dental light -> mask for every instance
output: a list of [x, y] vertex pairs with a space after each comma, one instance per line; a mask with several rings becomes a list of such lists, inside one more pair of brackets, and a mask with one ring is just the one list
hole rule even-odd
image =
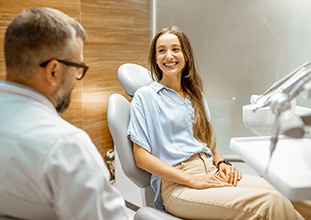
[[292, 111], [291, 105], [291, 101], [299, 95], [302, 91], [306, 91], [306, 97], [311, 98], [311, 62], [307, 62], [302, 65], [284, 77], [280, 80], [276, 82], [266, 91], [261, 95], [255, 99], [251, 99], [252, 104], [256, 106], [253, 111], [257, 111], [258, 110], [266, 107], [270, 107], [271, 111], [276, 115], [273, 130], [273, 134], [271, 138], [270, 153], [270, 159], [275, 149], [276, 145], [278, 141], [278, 136], [281, 134], [288, 136], [292, 138], [299, 138], [303, 137], [305, 133], [304, 128], [305, 124], [301, 117]]

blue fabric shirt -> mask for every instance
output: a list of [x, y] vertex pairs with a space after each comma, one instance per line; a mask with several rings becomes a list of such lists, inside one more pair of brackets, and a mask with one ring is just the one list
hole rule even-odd
[[[188, 159], [194, 154], [200, 152], [205, 152], [211, 156], [212, 156], [211, 150], [195, 138], [193, 132], [194, 111], [191, 102], [189, 98], [184, 99], [175, 91], [157, 82], [153, 82], [148, 86], [144, 86], [137, 90], [131, 104], [131, 114], [128, 130], [128, 135], [131, 140], [139, 145], [158, 158], [173, 166]], [[164, 208], [160, 193], [161, 179], [156, 176], [152, 175], [150, 184], [156, 194], [155, 199], [155, 204], [157, 208]], [[210, 115], [206, 100], [204, 103], [209, 119]]]

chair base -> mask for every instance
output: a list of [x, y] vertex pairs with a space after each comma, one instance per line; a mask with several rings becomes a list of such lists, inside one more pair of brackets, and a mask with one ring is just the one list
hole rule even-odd
[[147, 220], [145, 219], [152, 220], [181, 220], [183, 219], [179, 218], [167, 213], [166, 212], [155, 208], [147, 207], [141, 207], [136, 213], [134, 217], [134, 220]]

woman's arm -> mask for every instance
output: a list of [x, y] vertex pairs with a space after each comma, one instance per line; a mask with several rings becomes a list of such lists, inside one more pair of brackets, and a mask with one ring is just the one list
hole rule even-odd
[[219, 161], [224, 160], [224, 159], [221, 154], [218, 150], [217, 147], [214, 147], [212, 151], [213, 155], [214, 160], [213, 158], [214, 165], [218, 168], [217, 165]]
[[140, 146], [134, 143], [134, 156], [137, 166], [158, 177], [162, 179], [191, 187], [201, 189], [199, 188], [221, 187], [231, 185], [226, 182], [224, 178], [214, 174], [210, 175], [195, 176], [183, 171], [176, 168], [170, 165], [149, 153], [149, 152]]

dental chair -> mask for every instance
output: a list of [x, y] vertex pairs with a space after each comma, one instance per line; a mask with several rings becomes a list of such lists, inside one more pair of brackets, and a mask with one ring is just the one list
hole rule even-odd
[[[150, 186], [150, 178], [151, 174], [137, 167], [133, 155], [132, 142], [127, 136], [127, 131], [130, 115], [130, 102], [123, 96], [119, 94], [112, 94], [109, 98], [108, 103], [107, 116], [108, 124], [114, 143], [115, 148], [119, 157], [122, 169], [125, 175], [136, 185], [141, 189], [142, 193], [143, 207], [139, 208], [134, 217], [134, 220], [176, 220], [181, 219], [155, 208], [153, 203], [154, 193]], [[134, 96], [136, 90], [142, 86], [151, 84], [152, 80], [149, 70], [137, 64], [126, 63], [120, 66], [118, 70], [118, 79], [128, 95], [132, 97]], [[244, 162], [235, 155], [226, 155], [225, 158], [231, 162]]]

